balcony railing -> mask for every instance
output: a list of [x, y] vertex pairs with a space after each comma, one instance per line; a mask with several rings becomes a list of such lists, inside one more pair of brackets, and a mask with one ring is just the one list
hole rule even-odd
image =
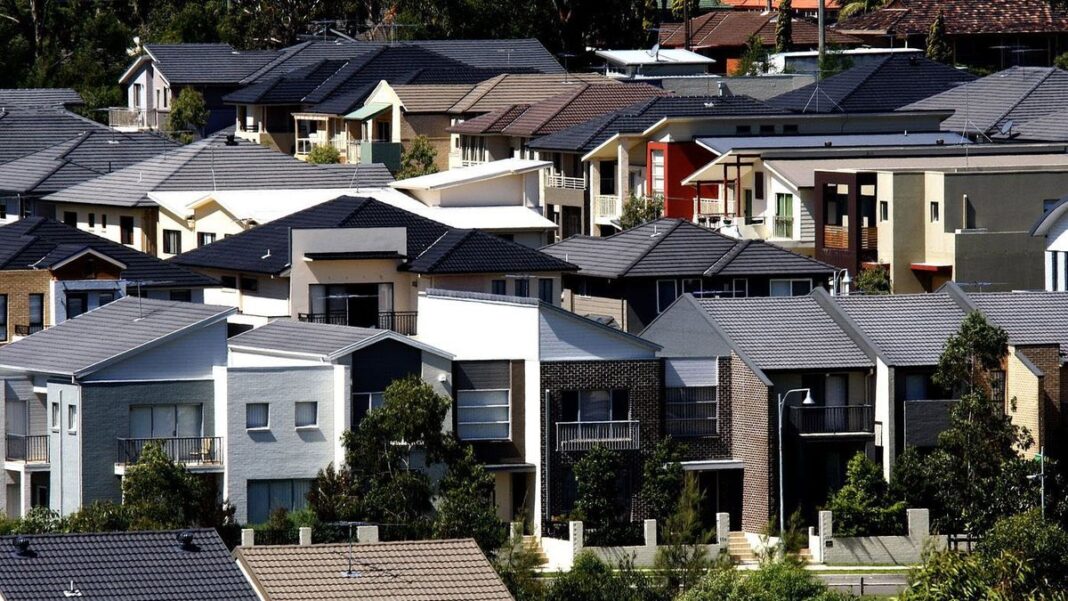
[[22, 461], [28, 463], [49, 463], [49, 435], [41, 435], [25, 436], [21, 435], [6, 435], [6, 450], [5, 459], [11, 461]]
[[793, 224], [794, 222], [792, 217], [776, 216], [774, 218], [774, 236], [777, 238], [793, 238]]
[[622, 205], [621, 198], [617, 195], [596, 195], [594, 198], [594, 214], [595, 218], [604, 219], [614, 219], [619, 217], [622, 212]]
[[138, 462], [146, 445], [153, 443], [161, 445], [164, 452], [172, 461], [187, 465], [222, 465], [222, 437], [174, 437], [172, 438], [152, 438], [118, 439], [117, 463], [121, 465], [131, 465]]
[[673, 437], [679, 438], [712, 436], [718, 434], [717, 404], [713, 402], [665, 402], [665, 433]]
[[877, 227], [863, 227], [861, 230], [861, 250], [877, 250], [878, 238], [878, 231]]
[[46, 327], [42, 324], [38, 324], [34, 325], [14, 325], [14, 332], [16, 336], [28, 336], [37, 332], [42, 331]]
[[545, 186], [551, 188], [581, 190], [585, 190], [586, 186], [584, 178], [580, 177], [570, 177], [559, 174], [550, 173], [546, 175]]
[[[824, 247], [835, 249], [849, 249], [849, 226], [824, 225]], [[878, 232], [877, 227], [863, 227], [861, 230], [860, 250], [877, 250]]]
[[169, 112], [151, 109], [115, 107], [108, 109], [109, 126], [116, 129], [158, 129], [166, 120]]
[[479, 159], [461, 159], [461, 167], [466, 167], [478, 165], [482, 164], [487, 161]]
[[845, 405], [843, 406], [824, 406], [790, 407], [790, 421], [795, 430], [802, 435], [874, 434], [874, 410], [872, 405]]
[[639, 448], [639, 422], [634, 419], [624, 421], [566, 422], [557, 422], [557, 449], [561, 451], [580, 451], [587, 450], [599, 445], [611, 450], [627, 450]]
[[[415, 335], [417, 327], [417, 312], [413, 311], [405, 312], [378, 312], [377, 328], [391, 330], [401, 334], [410, 335]], [[329, 312], [325, 313], [298, 313], [299, 321], [337, 325], [351, 325], [349, 315], [345, 312]]]

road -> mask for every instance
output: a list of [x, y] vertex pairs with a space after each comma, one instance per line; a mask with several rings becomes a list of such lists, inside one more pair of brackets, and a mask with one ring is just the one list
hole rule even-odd
[[826, 572], [822, 572], [817, 574], [832, 590], [856, 594], [875, 595], [897, 595], [907, 587], [907, 578], [906, 574], [894, 573], [843, 574], [837, 574]]

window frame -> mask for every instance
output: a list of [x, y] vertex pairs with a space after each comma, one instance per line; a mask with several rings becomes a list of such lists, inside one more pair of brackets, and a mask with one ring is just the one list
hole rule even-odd
[[[709, 438], [721, 436], [720, 424], [720, 407], [718, 386], [684, 386], [682, 387], [665, 387], [665, 394], [664, 398], [665, 408], [664, 424], [666, 434], [668, 429], [668, 424], [673, 421], [691, 421], [702, 420], [714, 423], [713, 432], [708, 434], [686, 434], [670, 433], [672, 437], [689, 438]], [[669, 418], [666, 410], [669, 405], [709, 405], [713, 407], [713, 413], [712, 417], [674, 418]], [[711, 391], [711, 400], [682, 399], [678, 400], [671, 400], [672, 391]]]
[[[296, 430], [313, 430], [319, 428], [319, 422], [318, 401], [296, 401], [294, 404], [294, 426]], [[299, 410], [300, 406], [306, 406], [308, 405], [313, 406], [314, 420], [310, 423], [301, 424], [298, 419], [300, 414]]]
[[502, 296], [507, 295], [507, 279], [492, 279], [491, 282], [491, 294]]
[[[254, 432], [261, 431], [269, 431], [271, 427], [270, 403], [266, 402], [254, 402], [250, 403], [245, 403], [245, 420], [246, 424], [245, 427], [246, 431]], [[253, 406], [262, 406], [266, 407], [266, 421], [264, 425], [260, 426], [249, 426], [249, 412]]]
[[[811, 278], [770, 278], [768, 285], [768, 296], [781, 298], [799, 296], [804, 296], [810, 293], [814, 289], [815, 285]], [[777, 283], [786, 283], [790, 285], [791, 294], [787, 295], [776, 295], [772, 294], [773, 286]], [[808, 292], [799, 295], [794, 293], [794, 285], [800, 282], [806, 282], [809, 286]]]
[[172, 254], [176, 255], [182, 253], [181, 234], [180, 230], [166, 229], [162, 229], [162, 252], [165, 254]]
[[[484, 389], [468, 389], [456, 391], [456, 435], [460, 440], [473, 441], [504, 441], [512, 439], [512, 428], [513, 418], [511, 405], [512, 401], [511, 389], [507, 388], [488, 388]], [[487, 405], [481, 405], [464, 407], [460, 406], [460, 395], [464, 393], [479, 393], [482, 392], [505, 392], [507, 400], [505, 404]], [[507, 424], [506, 433], [503, 437], [468, 437], [460, 435], [460, 428], [462, 424], [473, 425], [494, 425]], [[504, 407], [508, 418], [504, 421], [465, 421], [461, 419], [464, 409], [499, 409]]]
[[556, 304], [554, 301], [555, 286], [552, 278], [538, 278], [538, 296], [540, 300], [549, 304]]
[[8, 294], [0, 294], [0, 341], [8, 341], [9, 312]]
[[[42, 293], [30, 293], [28, 296], [28, 308], [27, 319], [29, 327], [38, 326], [43, 328], [45, 320], [45, 295]], [[38, 305], [40, 309], [40, 317], [39, 321], [35, 321], [32, 309], [35, 297], [39, 300]]]
[[529, 279], [523, 278], [517, 278], [514, 282], [514, 297], [527, 298], [530, 296], [530, 292]]
[[120, 229], [120, 243], [131, 246], [134, 245], [135, 221], [133, 216], [124, 215], [120, 215], [120, 221], [119, 225]]
[[217, 237], [216, 233], [212, 232], [197, 232], [197, 248], [202, 247], [212, 243], [216, 241]]
[[937, 201], [931, 201], [929, 207], [929, 219], [930, 223], [936, 223], [940, 222], [940, 203]]
[[[657, 314], [661, 313], [679, 298], [679, 290], [678, 281], [674, 279], [656, 279], [655, 295], [657, 307]], [[661, 306], [661, 284], [671, 283], [674, 290], [673, 298], [665, 306]]]
[[67, 434], [77, 434], [77, 419], [78, 413], [77, 404], [73, 403], [69, 403], [67, 406]]
[[59, 432], [61, 425], [61, 404], [58, 402], [51, 402], [51, 421], [50, 428], [52, 432]]

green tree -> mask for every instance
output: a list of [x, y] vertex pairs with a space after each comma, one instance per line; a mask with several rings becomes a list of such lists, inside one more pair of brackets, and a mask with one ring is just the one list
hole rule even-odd
[[171, 136], [184, 143], [188, 143], [201, 136], [208, 119], [209, 112], [206, 107], [203, 95], [197, 90], [191, 87], [184, 87], [172, 103], [170, 112], [168, 117], [167, 128]]
[[756, 76], [767, 72], [768, 66], [767, 62], [768, 54], [758, 34], [753, 34], [747, 41], [745, 50], [739, 59], [734, 70], [731, 74], [733, 76]]
[[67, 532], [81, 533], [127, 531], [131, 526], [131, 515], [128, 507], [107, 501], [95, 501], [89, 505], [84, 506], [67, 518], [65, 528]]
[[494, 484], [493, 476], [476, 460], [471, 445], [465, 445], [454, 453], [459, 456], [451, 462], [439, 486], [440, 498], [434, 520], [433, 533], [436, 538], [474, 538], [486, 555], [493, 555], [505, 542], [506, 535], [502, 530], [492, 499]]
[[663, 212], [663, 197], [658, 195], [651, 198], [638, 197], [633, 194], [624, 201], [619, 221], [622, 230], [630, 229], [659, 218]]
[[793, 12], [791, 0], [780, 0], [776, 24], [776, 44], [775, 51], [778, 53], [786, 52], [790, 50], [792, 46], [792, 26]]
[[357, 520], [363, 515], [361, 499], [357, 490], [350, 470], [346, 467], [337, 468], [331, 463], [319, 470], [308, 494], [308, 506], [318, 517], [321, 521], [326, 522], [350, 521]]
[[662, 541], [657, 549], [654, 564], [660, 575], [664, 592], [672, 596], [693, 587], [708, 570], [712, 562], [705, 545], [709, 543], [715, 534], [703, 526], [700, 513], [704, 500], [704, 496], [698, 485], [697, 478], [691, 473], [684, 478], [684, 484], [674, 513], [661, 523]]
[[827, 48], [823, 55], [819, 58], [818, 63], [819, 74], [821, 79], [825, 79], [843, 72], [853, 67], [853, 60], [849, 55], [845, 54], [842, 48], [832, 46]]
[[646, 575], [633, 567], [630, 562], [623, 562], [614, 568], [598, 559], [587, 550], [576, 556], [572, 569], [556, 577], [548, 590], [547, 601], [667, 601], [658, 592]]
[[1054, 66], [1060, 69], [1064, 70], [1068, 70], [1068, 52], [1058, 55], [1054, 60]]
[[56, 512], [44, 506], [38, 506], [32, 508], [22, 519], [17, 521], [11, 533], [14, 534], [44, 534], [62, 532], [66, 530], [66, 521]]
[[931, 60], [947, 64], [951, 63], [953, 57], [951, 48], [946, 37], [946, 29], [944, 11], [940, 10], [936, 18], [932, 23], [927, 38], [926, 56]]
[[326, 144], [320, 144], [314, 146], [307, 155], [307, 162], [315, 164], [339, 164], [341, 159], [340, 151], [332, 145]]
[[686, 14], [692, 19], [698, 15], [700, 4], [700, 0], [671, 0], [671, 12], [672, 16], [679, 19], [683, 19]]
[[999, 368], [1007, 352], [1008, 336], [1006, 332], [997, 326], [989, 324], [980, 312], [974, 310], [965, 319], [958, 333], [949, 339], [939, 360], [938, 367], [933, 379], [935, 383], [945, 390], [952, 391], [974, 392], [989, 398], [992, 394], [990, 373]]
[[435, 162], [437, 153], [427, 137], [420, 135], [413, 139], [411, 143], [402, 153], [400, 169], [396, 175], [397, 179], [405, 179], [434, 173], [438, 171]]
[[683, 470], [680, 462], [681, 453], [676, 443], [669, 437], [664, 437], [657, 445], [644, 463], [642, 483], [640, 495], [647, 507], [651, 518], [663, 522], [677, 510], [679, 496], [683, 489]]
[[842, 5], [839, 14], [839, 20], [843, 20], [855, 15], [871, 12], [885, 5], [887, 0], [853, 0]]
[[617, 453], [597, 444], [573, 465], [574, 476], [577, 483], [577, 495], [573, 517], [584, 522], [584, 527], [605, 536], [611, 536], [608, 531], [619, 522], [620, 508], [617, 498], [617, 482], [620, 460]]
[[860, 270], [854, 281], [854, 285], [858, 291], [868, 295], [879, 295], [890, 294], [891, 290], [891, 284], [888, 270], [881, 267], [872, 267]]
[[541, 559], [534, 550], [524, 545], [522, 533], [512, 533], [508, 540], [495, 555], [494, 565], [498, 573], [516, 601], [541, 601], [545, 598], [546, 590], [537, 570], [542, 566]]
[[167, 456], [160, 444], [152, 442], [145, 445], [137, 462], [128, 467], [122, 481], [123, 504], [129, 509], [131, 528], [141, 530], [156, 530], [176, 529], [199, 525], [204, 486], [201, 480]]
[[887, 482], [883, 477], [879, 465], [867, 458], [863, 452], [858, 452], [849, 462], [847, 468], [846, 483], [829, 498], [828, 509], [833, 512], [835, 534], [842, 536], [871, 536], [904, 534], [906, 504], [902, 501], [893, 501], [890, 497]]

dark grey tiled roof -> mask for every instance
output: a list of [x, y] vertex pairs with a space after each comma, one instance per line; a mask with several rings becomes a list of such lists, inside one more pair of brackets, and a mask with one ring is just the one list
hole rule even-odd
[[188, 549], [179, 544], [176, 531], [78, 534], [51, 534], [27, 536], [29, 547], [25, 553], [18, 553], [14, 545], [15, 537], [0, 537], [0, 596], [7, 601], [38, 601], [44, 599], [63, 599], [72, 585], [85, 599], [107, 599], [111, 601], [254, 601], [258, 598], [214, 529], [191, 530], [193, 537], [192, 544]]
[[83, 105], [84, 101], [76, 91], [70, 88], [21, 88], [19, 89], [0, 89], [0, 108], [13, 107], [57, 107]]
[[975, 80], [976, 76], [962, 70], [918, 56], [908, 56], [897, 54], [864, 64], [823, 80], [769, 99], [767, 104], [786, 109], [807, 112], [888, 112], [954, 88], [964, 82]]
[[663, 218], [605, 238], [575, 236], [543, 248], [544, 252], [579, 266], [579, 274], [610, 278], [631, 277], [745, 275], [804, 275], [829, 276], [835, 269], [829, 265], [762, 241], [737, 240], [683, 220]]
[[1001, 327], [1008, 333], [1010, 343], [1018, 345], [1039, 344], [1060, 344], [1063, 351], [1068, 349], [1068, 292], [1024, 292], [968, 293], [968, 298], [986, 316], [989, 321]]
[[111, 132], [110, 128], [102, 124], [84, 118], [61, 108], [20, 108], [0, 109], [0, 163], [5, 163], [70, 140], [87, 131]]
[[883, 295], [871, 296], [857, 295], [835, 297], [837, 304], [876, 346], [879, 353], [889, 364], [899, 366], [936, 365], [948, 338], [958, 331], [966, 314], [947, 293], [931, 294]]
[[147, 288], [202, 287], [216, 285], [213, 279], [104, 238], [66, 225], [57, 221], [40, 217], [28, 217], [0, 227], [0, 270], [45, 269], [55, 262], [71, 255], [75, 249], [89, 248], [126, 266], [122, 273], [123, 278]]
[[838, 369], [872, 367], [873, 362], [845, 331], [826, 313], [813, 296], [728, 299], [698, 299], [697, 302], [740, 350], [762, 370]]
[[227, 145], [223, 135], [216, 136], [176, 149], [49, 195], [49, 201], [124, 206], [154, 205], [147, 195], [154, 191], [238, 190], [316, 188], [381, 187], [394, 180], [384, 165], [314, 165], [252, 142], [237, 139], [234, 145]]
[[228, 44], [146, 44], [145, 49], [155, 60], [154, 65], [172, 85], [199, 83], [236, 84], [277, 57], [278, 51], [238, 51]]
[[237, 310], [231, 307], [141, 298], [127, 296], [0, 348], [0, 366], [34, 372], [77, 376], [94, 371], [110, 360], [118, 358], [132, 351], [145, 348], [185, 329], [222, 320]]
[[478, 230], [451, 229], [406, 266], [407, 270], [417, 273], [452, 274], [470, 273], [519, 272], [547, 272], [572, 271], [576, 269], [574, 265], [547, 254]]
[[285, 319], [279, 319], [228, 339], [228, 346], [296, 354], [329, 357], [346, 348], [380, 334], [386, 330], [302, 322]]

